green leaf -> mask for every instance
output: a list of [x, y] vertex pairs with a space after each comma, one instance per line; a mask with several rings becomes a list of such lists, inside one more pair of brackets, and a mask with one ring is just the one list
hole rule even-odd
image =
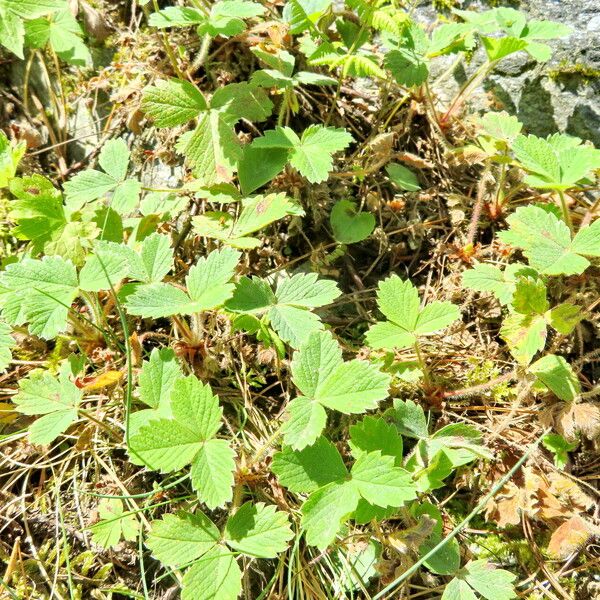
[[289, 419], [282, 425], [282, 432], [284, 436], [285, 443], [295, 449], [301, 449], [314, 443], [320, 435], [325, 427], [327, 418], [327, 414], [322, 405], [308, 398], [300, 396], [291, 401], [288, 405], [286, 411]]
[[401, 435], [418, 439], [424, 439], [429, 436], [427, 420], [422, 407], [411, 400], [403, 401], [395, 398], [394, 403], [394, 408], [389, 410], [389, 414], [394, 418], [394, 424]]
[[122, 246], [113, 242], [97, 242], [94, 249], [94, 253], [88, 257], [85, 264], [79, 273], [80, 287], [82, 290], [95, 292], [102, 290], [107, 290], [117, 286], [123, 278], [129, 274], [130, 268], [130, 263], [127, 256], [121, 250]]
[[582, 144], [580, 139], [561, 134], [556, 134], [545, 139], [531, 135], [527, 136], [521, 135], [517, 136], [512, 145], [512, 149], [517, 160], [531, 174], [526, 177], [526, 182], [535, 187], [546, 189], [564, 190], [574, 186], [589, 175], [591, 171], [600, 168], [600, 150]]
[[526, 365], [530, 363], [534, 355], [545, 347], [547, 332], [546, 322], [543, 316], [539, 315], [524, 315], [517, 313], [512, 313], [507, 316], [503, 322], [500, 332], [500, 336], [507, 344], [513, 355], [520, 364]]
[[64, 188], [67, 200], [67, 206], [72, 210], [78, 210], [87, 203], [100, 198], [113, 191], [111, 207], [120, 214], [127, 214], [133, 211], [138, 204], [142, 186], [138, 180], [126, 180], [130, 157], [130, 153], [126, 143], [123, 139], [113, 139], [106, 142], [99, 155], [98, 162], [104, 172], [90, 169], [79, 173], [65, 183]]
[[15, 54], [21, 59], [23, 59], [23, 48], [25, 35], [25, 31], [22, 19], [34, 19], [59, 10], [66, 9], [67, 5], [65, 0], [0, 0], [0, 43]]
[[156, 520], [151, 523], [151, 529], [146, 539], [146, 544], [151, 550], [154, 557], [162, 563], [170, 566], [177, 567], [188, 564], [202, 556], [217, 544], [220, 538], [220, 533], [210, 519], [200, 511], [196, 511], [194, 514], [181, 512], [176, 515], [172, 514], [165, 514], [160, 520]]
[[244, 194], [248, 195], [269, 182], [283, 170], [288, 161], [289, 152], [284, 148], [261, 148], [249, 143], [244, 147], [241, 159], [238, 164], [238, 176], [241, 188]]
[[280, 452], [275, 453], [271, 467], [272, 472], [276, 474], [281, 484], [294, 493], [311, 493], [331, 482], [345, 478], [349, 474], [335, 445], [324, 437], [319, 437], [314, 444], [306, 447], [299, 451], [294, 451], [286, 445]]
[[158, 418], [142, 425], [129, 441], [130, 451], [142, 460], [149, 468], [163, 472], [173, 472], [192, 462], [191, 475], [192, 486], [198, 491], [199, 498], [211, 509], [225, 504], [231, 497], [233, 481], [234, 455], [226, 441], [213, 439], [221, 425], [222, 410], [219, 405], [218, 397], [213, 395], [210, 387], [192, 376], [175, 380], [171, 394], [171, 408], [172, 418]]
[[242, 200], [242, 209], [237, 220], [226, 212], [208, 213], [193, 218], [193, 225], [198, 234], [204, 236], [221, 240], [232, 246], [242, 248], [251, 248], [259, 245], [261, 240], [248, 235], [265, 227], [278, 220], [290, 215], [299, 216], [304, 215], [304, 211], [286, 195], [281, 193], [277, 194], [260, 195]]
[[330, 216], [330, 222], [335, 240], [340, 243], [347, 244], [359, 242], [369, 237], [375, 228], [375, 218], [371, 213], [358, 211], [355, 204], [351, 201], [347, 200], [340, 200], [333, 206]]
[[11, 349], [17, 345], [12, 335], [12, 327], [4, 322], [0, 320], [0, 373], [4, 373], [12, 358], [12, 354]]
[[496, 568], [485, 560], [470, 561], [456, 576], [446, 588], [441, 600], [475, 600], [476, 597], [473, 590], [487, 600], [510, 600], [517, 597], [512, 583], [517, 577], [506, 570]]
[[385, 322], [379, 322], [371, 326], [366, 335], [367, 343], [374, 349], [389, 349], [406, 347], [415, 343], [417, 336], [433, 333], [446, 327], [460, 317], [459, 308], [449, 302], [434, 301], [421, 309], [417, 290], [409, 280], [403, 281], [395, 274], [380, 282], [377, 293], [378, 305], [382, 313], [389, 319]]
[[169, 406], [171, 394], [177, 381], [183, 377], [181, 369], [176, 360], [174, 352], [169, 348], [154, 348], [151, 353], [149, 361], [143, 361], [141, 370], [139, 376], [139, 385], [138, 389], [140, 400], [153, 409], [157, 409], [162, 406]]
[[45, 371], [33, 371], [28, 378], [19, 381], [19, 391], [13, 398], [17, 412], [28, 415], [43, 415], [30, 426], [29, 435], [31, 443], [45, 445], [51, 443], [71, 425], [78, 418], [78, 408], [82, 398], [82, 392], [68, 378], [63, 372], [58, 380]]
[[[15, 144], [10, 142], [4, 131], [0, 131], [0, 189], [8, 186], [11, 181], [15, 176], [18, 166], [26, 151], [27, 145], [25, 141]], [[3, 35], [2, 29], [4, 22], [0, 13], [0, 35], [1, 43], [6, 46], [8, 38]]]
[[236, 600], [242, 590], [242, 574], [234, 555], [227, 549], [220, 545], [216, 545], [209, 550], [186, 571], [183, 580], [183, 587], [181, 595], [181, 600]]
[[555, 466], [559, 469], [564, 469], [568, 462], [568, 453], [576, 449], [579, 443], [578, 441], [572, 442], [568, 442], [562, 435], [549, 433], [545, 435], [542, 440], [543, 445], [554, 454], [554, 460]]
[[386, 166], [386, 170], [390, 178], [400, 189], [412, 192], [420, 190], [421, 188], [416, 175], [412, 171], [400, 164], [396, 163], [390, 163]]
[[230, 180], [242, 153], [240, 143], [232, 127], [235, 119], [223, 112], [216, 110], [211, 110], [201, 113], [196, 129], [188, 135], [182, 136], [176, 148], [182, 153], [193, 168], [196, 175], [206, 187], [216, 183]]
[[344, 482], [333, 482], [319, 489], [311, 494], [301, 507], [302, 517], [301, 523], [306, 535], [306, 542], [323, 551], [333, 542], [340, 528], [342, 522], [355, 511], [360, 497], [357, 488], [352, 483]]
[[410, 474], [403, 469], [395, 466], [395, 457], [382, 454], [380, 450], [361, 454], [356, 461], [351, 471], [352, 481], [361, 496], [370, 503], [385, 508], [389, 506], [398, 507], [417, 497], [417, 489]]
[[498, 233], [500, 240], [523, 250], [524, 255], [529, 259], [530, 265], [541, 273], [549, 275], [563, 275], [581, 274], [591, 263], [583, 256], [596, 256], [599, 250], [595, 239], [600, 226], [593, 225], [580, 231], [572, 241], [569, 229], [565, 223], [557, 218], [554, 214], [538, 206], [531, 206], [520, 207], [506, 219], [511, 229]]
[[[9, 264], [6, 269], [0, 276], [0, 285], [8, 290], [4, 300], [4, 316], [10, 324], [19, 324], [29, 321], [29, 329], [32, 334], [48, 339], [53, 338], [66, 328], [69, 309], [78, 292], [78, 281], [74, 264], [57, 256], [47, 256], [39, 260], [25, 259], [18, 263]], [[18, 310], [14, 313], [6, 305], [18, 306]]]
[[201, 112], [207, 110], [208, 106], [204, 97], [197, 87], [187, 81], [173, 78], [168, 80], [159, 80], [153, 85], [144, 90], [141, 107], [144, 112], [153, 119], [156, 127], [172, 127], [183, 124], [199, 116]]
[[[526, 267], [517, 263], [509, 264], [503, 271], [499, 268], [489, 264], [482, 263], [478, 263], [471, 269], [464, 272], [462, 279], [463, 287], [477, 291], [488, 291], [493, 293], [502, 305], [506, 305], [512, 300], [515, 289], [515, 275], [520, 272], [526, 273]], [[536, 275], [533, 271], [531, 275]]]
[[295, 349], [305, 342], [309, 334], [324, 327], [317, 316], [310, 312], [310, 308], [322, 306], [329, 303], [341, 294], [334, 281], [318, 280], [316, 273], [304, 274], [300, 273], [279, 282], [275, 295], [266, 281], [255, 278], [241, 278], [231, 299], [226, 304], [227, 309], [235, 312], [252, 313], [258, 316], [266, 315], [272, 327], [283, 341], [289, 342]]
[[547, 322], [557, 331], [565, 335], [572, 333], [576, 326], [583, 318], [581, 307], [568, 303], [563, 303], [553, 308], [546, 313]]
[[263, 137], [257, 138], [252, 142], [252, 147], [259, 148], [276, 148], [289, 150], [288, 155], [289, 163], [312, 183], [318, 183], [326, 180], [333, 166], [333, 154], [345, 149], [353, 140], [352, 136], [344, 130], [318, 125], [312, 125], [305, 129], [300, 139], [289, 127], [279, 127], [274, 130], [266, 131]]
[[398, 84], [409, 87], [423, 84], [427, 80], [429, 73], [428, 59], [426, 57], [429, 41], [421, 26], [409, 21], [401, 26], [401, 35], [395, 41], [397, 45], [385, 55], [385, 65], [391, 72]]
[[211, 509], [224, 505], [232, 499], [232, 490], [234, 482], [235, 458], [235, 453], [230, 447], [226, 440], [212, 439], [205, 442], [201, 447], [192, 464], [190, 475], [193, 487], [198, 491], [199, 498]]
[[349, 430], [350, 436], [349, 444], [353, 455], [357, 459], [361, 456], [371, 452], [380, 451], [382, 455], [394, 457], [394, 466], [401, 466], [403, 459], [403, 446], [402, 439], [398, 432], [397, 428], [390, 424], [386, 423], [383, 419], [367, 416], [363, 420], [356, 424], [351, 426]]
[[273, 104], [266, 93], [263, 89], [251, 83], [245, 82], [231, 84], [218, 88], [213, 95], [210, 103], [211, 109], [215, 109], [237, 120], [244, 119], [254, 122], [258, 122], [266, 120], [272, 114]]
[[33, 250], [35, 254], [41, 253], [52, 239], [63, 231], [67, 223], [61, 195], [47, 178], [38, 175], [34, 175], [30, 177], [12, 179], [10, 183], [10, 191], [17, 199], [11, 203], [10, 217], [19, 224], [13, 231], [13, 234], [20, 239], [28, 239], [32, 241]]
[[298, 450], [311, 443], [318, 437], [325, 423], [325, 412], [322, 405], [347, 414], [364, 412], [377, 406], [378, 402], [387, 396], [390, 380], [390, 376], [381, 372], [376, 366], [357, 359], [347, 362], [342, 361], [341, 350], [328, 332], [313, 332], [294, 355], [291, 365], [292, 377], [295, 384], [306, 397], [294, 400], [288, 408], [291, 417], [284, 427], [285, 442]]
[[548, 310], [549, 306], [547, 298], [547, 290], [545, 284], [539, 279], [535, 279], [531, 277], [522, 277], [517, 280], [511, 304], [514, 310], [519, 313], [528, 315], [543, 314]]
[[229, 546], [247, 555], [262, 558], [275, 558], [287, 548], [288, 542], [294, 535], [291, 531], [287, 514], [281, 511], [277, 511], [275, 506], [262, 503], [254, 504], [247, 502], [240, 507], [227, 521], [224, 531], [224, 539]]
[[46, 18], [41, 18], [25, 22], [25, 39], [27, 46], [35, 48], [43, 48], [49, 43], [56, 55], [71, 64], [79, 66], [91, 66], [92, 62], [91, 55], [83, 39], [83, 31], [69, 10], [62, 10]]
[[134, 514], [128, 514], [124, 513], [123, 504], [122, 500], [115, 498], [103, 498], [100, 502], [98, 509], [100, 520], [90, 527], [93, 542], [107, 549], [114, 547], [123, 539], [127, 541], [131, 541], [135, 540], [138, 534], [139, 526], [139, 522]]
[[211, 252], [208, 256], [200, 258], [196, 264], [190, 270], [186, 278], [186, 284], [190, 298], [202, 306], [202, 311], [214, 308], [224, 303], [232, 294], [234, 286], [230, 281], [233, 276], [241, 255], [240, 253], [230, 248], [223, 249]]
[[485, 134], [495, 139], [508, 142], [512, 142], [522, 130], [523, 125], [518, 121], [517, 117], [508, 114], [507, 112], [502, 111], [500, 112], [487, 112], [478, 120]]
[[549, 354], [538, 360], [528, 368], [537, 378], [542, 384], [548, 388], [560, 399], [568, 402], [572, 401], [578, 396], [581, 391], [580, 382], [570, 366], [564, 358], [553, 354]]
[[196, 25], [206, 22], [206, 17], [201, 11], [194, 8], [185, 7], [169, 6], [162, 10], [151, 14], [148, 21], [151, 26], [161, 29], [172, 27], [183, 27]]
[[173, 252], [171, 245], [169, 236], [154, 233], [144, 238], [139, 255], [131, 255], [131, 276], [140, 281], [147, 283], [153, 283], [160, 282], [171, 270], [173, 266]]
[[[191, 314], [215, 308], [225, 302], [232, 294], [234, 286], [229, 281], [233, 276], [240, 254], [230, 248], [225, 248], [210, 253], [207, 257], [202, 257], [190, 270], [186, 277], [187, 293], [176, 287], [168, 284], [158, 283], [138, 286], [134, 293], [127, 298], [127, 309], [130, 314], [156, 318], [169, 316], [175, 314]], [[166, 268], [166, 262], [161, 262], [162, 266]]]

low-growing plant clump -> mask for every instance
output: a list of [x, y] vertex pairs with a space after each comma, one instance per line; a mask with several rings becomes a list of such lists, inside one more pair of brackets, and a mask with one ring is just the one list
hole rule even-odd
[[[501, 106], [482, 109], [481, 84], [506, 58], [522, 52], [541, 64], [552, 59], [551, 40], [570, 35], [567, 27], [507, 7], [461, 10], [452, 3], [434, 3], [444, 14], [429, 27], [417, 21], [412, 3], [389, 0], [138, 0], [134, 2], [0, 0], [4, 113], [0, 117], [0, 183], [3, 217], [0, 281], [1, 457], [1, 598], [233, 600], [237, 599], [408, 598], [455, 600], [530, 598], [590, 598], [598, 595], [597, 444], [600, 433], [599, 377], [600, 149], [566, 133], [537, 138]], [[440, 85], [461, 67], [469, 74], [449, 101], [439, 94]], [[89, 112], [91, 147], [78, 132], [81, 110]]]

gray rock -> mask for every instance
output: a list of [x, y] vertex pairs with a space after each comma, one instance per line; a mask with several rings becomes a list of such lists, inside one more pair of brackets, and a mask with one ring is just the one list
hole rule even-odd
[[[495, 70], [471, 96], [469, 102], [474, 110], [489, 110], [490, 100], [516, 116], [522, 121], [527, 132], [542, 136], [558, 131], [562, 131], [591, 141], [600, 148], [600, 77], [586, 77], [575, 72], [566, 77], [551, 78], [548, 74], [560, 72], [561, 68], [575, 65], [584, 66], [591, 72], [600, 72], [600, 0], [524, 0], [505, 4], [516, 5], [532, 19], [553, 20], [572, 27], [572, 33], [566, 38], [548, 41], [554, 51], [551, 60], [543, 65], [530, 59], [526, 53], [520, 52], [501, 61]], [[442, 104], [454, 97], [461, 84], [485, 60], [480, 50], [466, 68], [459, 68], [435, 91]], [[436, 20], [436, 14], [430, 1], [421, 1], [415, 14], [420, 22], [430, 23]], [[453, 57], [443, 58], [437, 60], [432, 74], [434, 78], [451, 65]], [[489, 8], [486, 3], [466, 0], [460, 3], [461, 8], [473, 7], [482, 10]]]

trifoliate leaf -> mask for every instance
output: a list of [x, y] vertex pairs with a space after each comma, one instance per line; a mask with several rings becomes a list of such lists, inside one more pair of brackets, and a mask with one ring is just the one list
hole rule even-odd
[[311, 125], [303, 133], [301, 138], [292, 130], [288, 127], [281, 127], [265, 132], [264, 137], [256, 138], [252, 143], [252, 147], [272, 149], [276, 148], [288, 150], [288, 162], [312, 183], [316, 183], [326, 180], [333, 166], [333, 154], [346, 148], [353, 140], [352, 136], [344, 130], [318, 125]]
[[13, 230], [13, 234], [19, 239], [31, 239], [34, 254], [38, 254], [42, 252], [50, 241], [54, 239], [64, 231], [67, 221], [60, 192], [56, 190], [49, 180], [39, 175], [34, 175], [29, 177], [12, 179], [10, 186], [11, 193], [18, 198], [11, 203], [10, 218], [16, 221], [18, 225]]
[[576, 449], [580, 441], [568, 442], [562, 435], [549, 433], [545, 435], [542, 440], [542, 443], [546, 449], [550, 450], [554, 455], [554, 464], [559, 469], [563, 469], [569, 460], [568, 453]]
[[590, 264], [585, 255], [594, 257], [600, 255], [600, 241], [597, 241], [600, 225], [596, 225], [599, 221], [577, 233], [572, 241], [568, 226], [552, 213], [538, 206], [520, 207], [506, 219], [511, 229], [499, 233], [498, 237], [504, 242], [521, 249], [529, 261], [530, 265], [541, 273], [549, 275], [563, 275], [581, 274]]
[[236, 600], [242, 590], [242, 574], [235, 557], [230, 550], [220, 545], [215, 545], [209, 550], [186, 571], [183, 580], [183, 588], [181, 594], [181, 600], [230, 600]]
[[139, 286], [127, 299], [127, 309], [130, 314], [153, 318], [166, 317], [175, 314], [191, 314], [215, 308], [223, 303], [231, 296], [234, 286], [230, 281], [234, 274], [235, 268], [239, 259], [240, 253], [230, 248], [225, 248], [221, 250], [211, 252], [207, 257], [202, 257], [190, 270], [186, 277], [187, 293], [173, 285], [160, 283]]
[[515, 289], [516, 277], [518, 274], [536, 276], [536, 272], [518, 263], [513, 263], [507, 266], [503, 271], [499, 268], [490, 264], [478, 263], [471, 269], [464, 271], [462, 281], [464, 287], [477, 291], [488, 291], [493, 293], [502, 305], [506, 305], [512, 300]]
[[410, 474], [403, 469], [395, 466], [396, 457], [382, 454], [380, 450], [371, 452], [360, 454], [351, 470], [352, 484], [356, 486], [360, 496], [370, 503], [385, 508], [389, 506], [396, 507], [402, 506], [406, 502], [417, 497], [417, 489]]
[[353, 202], [349, 200], [339, 200], [333, 207], [330, 216], [330, 222], [335, 240], [340, 243], [345, 244], [355, 243], [363, 240], [369, 237], [375, 228], [375, 216], [368, 212], [359, 212]]
[[512, 149], [516, 158], [525, 169], [532, 174], [526, 177], [526, 182], [535, 187], [546, 189], [564, 190], [573, 187], [580, 181], [588, 176], [592, 171], [600, 168], [600, 150], [581, 144], [581, 139], [561, 134], [555, 134], [545, 139], [531, 135], [527, 136], [521, 135], [517, 136], [512, 145]]
[[171, 408], [172, 418], [158, 418], [143, 425], [129, 440], [130, 450], [150, 468], [164, 473], [178, 470], [192, 462], [191, 479], [193, 487], [198, 491], [199, 498], [210, 508], [223, 505], [231, 499], [234, 463], [233, 452], [225, 441], [213, 439], [221, 425], [222, 410], [219, 405], [218, 397], [213, 395], [210, 387], [192, 376], [176, 380], [171, 395]]
[[122, 500], [115, 498], [103, 498], [100, 502], [98, 509], [100, 520], [90, 527], [93, 542], [107, 549], [116, 546], [122, 539], [128, 541], [135, 540], [138, 534], [139, 526], [139, 522], [134, 514], [125, 514]]
[[28, 415], [43, 415], [32, 424], [29, 429], [30, 441], [35, 444], [50, 444], [73, 423], [77, 420], [79, 406], [82, 396], [81, 390], [74, 385], [64, 373], [58, 380], [47, 372], [41, 371], [33, 371], [29, 377], [19, 382], [19, 391], [13, 398], [17, 412]]
[[24, 58], [23, 51], [23, 47], [25, 39], [25, 31], [23, 19], [33, 19], [67, 8], [65, 0], [0, 0], [0, 40], [2, 45], [22, 59]]
[[446, 588], [441, 600], [475, 600], [476, 597], [473, 590], [487, 600], [509, 600], [518, 597], [512, 583], [517, 577], [504, 569], [498, 569], [485, 560], [470, 561], [457, 575]]
[[59, 57], [68, 63], [79, 66], [90, 66], [92, 62], [91, 54], [82, 38], [83, 31], [68, 8], [55, 13], [46, 18], [41, 18], [25, 22], [25, 39], [27, 46], [34, 48], [44, 48], [48, 43]]
[[290, 419], [284, 426], [285, 442], [297, 450], [313, 442], [321, 432], [325, 422], [325, 412], [323, 406], [348, 414], [361, 413], [377, 406], [378, 402], [387, 396], [390, 380], [390, 376], [381, 372], [376, 366], [357, 359], [347, 362], [342, 361], [340, 348], [328, 332], [313, 332], [294, 355], [291, 365], [292, 379], [304, 396], [293, 401], [289, 406]]
[[160, 80], [144, 90], [141, 107], [144, 112], [154, 120], [154, 124], [158, 127], [172, 127], [183, 124], [199, 116], [201, 112], [206, 110], [208, 106], [204, 97], [197, 87], [188, 81], [176, 79]]
[[78, 292], [78, 281], [74, 264], [58, 256], [47, 256], [40, 260], [25, 259], [18, 263], [9, 264], [6, 269], [0, 276], [0, 285], [8, 291], [3, 300], [3, 315], [10, 324], [21, 324], [28, 321], [30, 333], [48, 339], [53, 338], [65, 329], [70, 306]]
[[12, 329], [9, 325], [2, 321], [0, 321], [0, 373], [4, 373], [12, 358], [12, 354], [11, 349], [17, 345], [12, 335]]
[[537, 378], [542, 384], [548, 388], [560, 399], [568, 402], [572, 401], [578, 396], [581, 391], [580, 382], [571, 367], [563, 357], [551, 354], [543, 357], [531, 365], [529, 369]]
[[293, 536], [286, 513], [276, 510], [275, 506], [262, 503], [253, 504], [247, 501], [227, 521], [224, 531], [224, 539], [229, 546], [247, 555], [262, 558], [275, 558], [287, 548], [288, 542]]
[[219, 531], [209, 518], [200, 511], [196, 511], [194, 514], [182, 512], [176, 515], [172, 514], [166, 514], [159, 520], [152, 521], [150, 533], [146, 539], [146, 544], [151, 550], [154, 557], [164, 564], [176, 567], [188, 564], [202, 556], [217, 544], [220, 538]]
[[371, 452], [379, 451], [384, 455], [393, 456], [395, 466], [401, 466], [403, 458], [403, 446], [402, 439], [394, 425], [386, 423], [383, 419], [367, 416], [363, 420], [356, 424], [351, 426], [349, 430], [350, 436], [349, 444], [353, 455], [357, 459], [364, 454]]
[[448, 302], [434, 301], [420, 310], [418, 292], [409, 280], [403, 281], [395, 274], [379, 283], [377, 295], [379, 308], [384, 315], [388, 317], [388, 321], [375, 323], [366, 334], [367, 344], [376, 349], [389, 349], [406, 347], [415, 343], [417, 336], [433, 333], [444, 328], [460, 317], [459, 308]]
[[400, 189], [411, 192], [420, 190], [421, 188], [417, 176], [412, 171], [400, 164], [396, 163], [391, 163], [386, 166], [386, 170], [390, 178]]
[[126, 176], [129, 164], [130, 154], [124, 139], [114, 139], [107, 142], [101, 150], [98, 161], [104, 172], [92, 169], [87, 170], [77, 174], [64, 185], [67, 202], [67, 206], [73, 210], [78, 210], [88, 202], [98, 199], [113, 191], [113, 195], [110, 206], [120, 214], [129, 214], [137, 207], [141, 190], [141, 183], [136, 180], [127, 180]]
[[271, 325], [281, 339], [296, 348], [300, 346], [313, 331], [321, 330], [323, 326], [317, 316], [310, 312], [310, 308], [317, 307], [330, 303], [341, 294], [334, 281], [318, 280], [317, 274], [297, 274], [280, 282], [274, 294], [267, 282], [256, 278], [241, 278], [231, 299], [226, 304], [227, 309], [240, 313], [251, 313], [259, 317], [263, 316], [269, 319]]
[[311, 493], [331, 482], [345, 478], [348, 473], [341, 456], [335, 445], [323, 437], [319, 437], [314, 444], [306, 447], [299, 451], [294, 451], [289, 447], [285, 446], [280, 452], [275, 453], [271, 467], [272, 472], [278, 476], [280, 483], [291, 491], [297, 493]]
[[193, 218], [194, 229], [199, 235], [220, 240], [234, 247], [243, 248], [252, 248], [260, 245], [260, 239], [248, 236], [278, 220], [290, 215], [299, 216], [305, 215], [303, 209], [284, 194], [269, 194], [264, 196], [260, 195], [242, 200], [242, 209], [237, 219], [228, 213], [223, 212], [207, 213]]

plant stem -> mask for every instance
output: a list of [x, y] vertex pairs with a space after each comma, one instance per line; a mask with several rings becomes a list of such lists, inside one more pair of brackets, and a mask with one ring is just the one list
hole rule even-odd
[[568, 226], [571, 233], [573, 233], [573, 225], [569, 208], [567, 204], [565, 196], [563, 190], [558, 190], [559, 198], [560, 196], [561, 205], [563, 216], [565, 222]]
[[499, 492], [535, 451], [542, 439], [550, 430], [546, 429], [533, 443], [506, 475], [499, 480], [493, 487], [488, 494], [485, 495], [472, 511], [444, 538], [433, 548], [423, 556], [407, 570], [394, 580], [382, 590], [374, 596], [372, 600], [379, 600], [389, 593], [405, 581], [412, 575], [428, 560], [437, 553], [461, 532], [469, 523], [473, 518], [483, 510], [488, 502]]
[[426, 387], [430, 387], [431, 383], [430, 375], [425, 361], [421, 352], [421, 349], [417, 338], [414, 344], [414, 348], [419, 366], [423, 374], [423, 379]]

